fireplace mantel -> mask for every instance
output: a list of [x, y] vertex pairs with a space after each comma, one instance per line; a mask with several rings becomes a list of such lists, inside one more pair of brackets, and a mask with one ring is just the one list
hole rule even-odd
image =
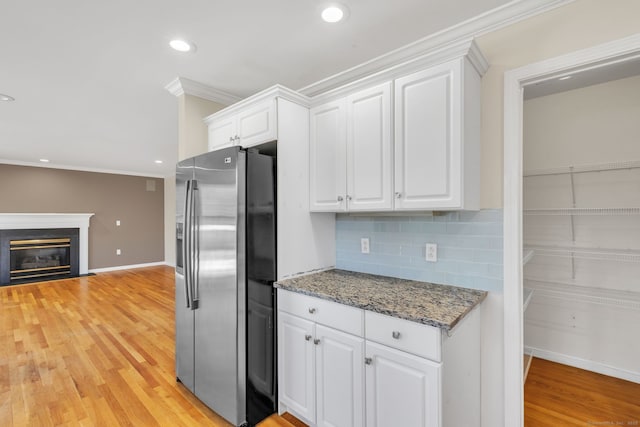
[[79, 244], [80, 248], [79, 259], [79, 274], [88, 274], [88, 229], [90, 225], [90, 219], [95, 213], [0, 213], [0, 229], [36, 229], [59, 228], [79, 228]]

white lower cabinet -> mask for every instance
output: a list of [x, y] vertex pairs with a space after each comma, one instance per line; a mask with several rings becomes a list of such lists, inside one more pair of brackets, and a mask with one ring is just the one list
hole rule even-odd
[[480, 426], [480, 310], [472, 310], [450, 333], [444, 333], [441, 329], [292, 292], [278, 289], [278, 345], [279, 413], [289, 412], [311, 426], [336, 427], [475, 427]]
[[364, 344], [363, 338], [332, 329], [284, 312], [280, 312], [278, 321], [279, 329], [279, 398], [281, 406], [285, 405], [289, 411], [313, 425], [329, 427], [364, 427], [364, 380], [363, 376]]
[[364, 385], [363, 370], [364, 340], [365, 339], [322, 326], [317, 324], [315, 333], [316, 351], [316, 422], [316, 426], [333, 427], [347, 426], [360, 427], [364, 426]]
[[441, 364], [375, 343], [366, 341], [366, 427], [404, 426], [431, 427], [440, 426], [440, 401], [441, 387], [440, 382]]
[[279, 311], [278, 316], [278, 360], [279, 370], [278, 374], [279, 400], [298, 416], [308, 420], [314, 420], [316, 407], [315, 396], [316, 387], [315, 382], [315, 349], [313, 345], [314, 323]]

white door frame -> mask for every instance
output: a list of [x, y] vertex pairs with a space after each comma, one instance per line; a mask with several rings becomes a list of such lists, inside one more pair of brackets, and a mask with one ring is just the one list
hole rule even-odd
[[640, 57], [640, 33], [635, 35], [525, 66], [506, 72], [504, 76], [504, 239], [503, 247], [504, 277], [504, 406], [505, 426], [522, 426], [524, 417], [523, 348], [523, 295], [522, 291], [523, 273], [522, 235], [523, 161], [523, 88], [527, 85], [590, 69], [597, 68]]

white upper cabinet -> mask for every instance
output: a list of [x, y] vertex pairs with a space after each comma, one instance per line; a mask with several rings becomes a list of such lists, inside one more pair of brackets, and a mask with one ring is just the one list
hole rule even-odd
[[232, 116], [216, 121], [208, 126], [208, 147], [209, 151], [213, 151], [219, 149], [232, 146], [237, 144], [235, 139], [236, 131], [236, 116]]
[[277, 107], [276, 99], [267, 99], [249, 107], [235, 114], [218, 117], [209, 123], [209, 150], [212, 151], [217, 149], [235, 145], [239, 145], [245, 148], [277, 139]]
[[395, 80], [395, 159], [394, 164], [395, 206], [397, 210], [477, 209], [479, 200], [480, 76], [464, 57]]
[[392, 155], [391, 120], [391, 81], [384, 84], [359, 92], [347, 98], [347, 202], [349, 211], [375, 211], [390, 210], [394, 207], [391, 195], [392, 187]]
[[[311, 169], [310, 210], [315, 212], [388, 211], [479, 210], [480, 176], [480, 116], [481, 72], [486, 68], [478, 50], [472, 49], [467, 56], [459, 56], [441, 63], [403, 75], [395, 71], [389, 71], [393, 81], [362, 89], [361, 82], [356, 85], [359, 89], [354, 93], [347, 92], [343, 98], [311, 108]], [[337, 91], [343, 94], [348, 88]], [[346, 176], [346, 187], [342, 182]]]
[[343, 99], [310, 109], [310, 210], [317, 212], [339, 212], [346, 211], [346, 129], [345, 125], [346, 119], [346, 101]]
[[310, 162], [310, 210], [315, 212], [376, 211], [389, 210], [393, 209], [392, 189], [391, 88], [391, 81], [362, 91], [341, 99], [311, 109]]

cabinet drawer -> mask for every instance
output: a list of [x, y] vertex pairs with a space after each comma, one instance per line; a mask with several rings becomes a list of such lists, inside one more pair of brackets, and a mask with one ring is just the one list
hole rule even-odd
[[365, 311], [365, 336], [367, 340], [370, 340], [438, 362], [441, 362], [441, 329], [413, 322], [368, 311]]
[[363, 336], [363, 329], [364, 311], [360, 309], [310, 296], [284, 290], [278, 288], [278, 309], [309, 320], [358, 336]]

